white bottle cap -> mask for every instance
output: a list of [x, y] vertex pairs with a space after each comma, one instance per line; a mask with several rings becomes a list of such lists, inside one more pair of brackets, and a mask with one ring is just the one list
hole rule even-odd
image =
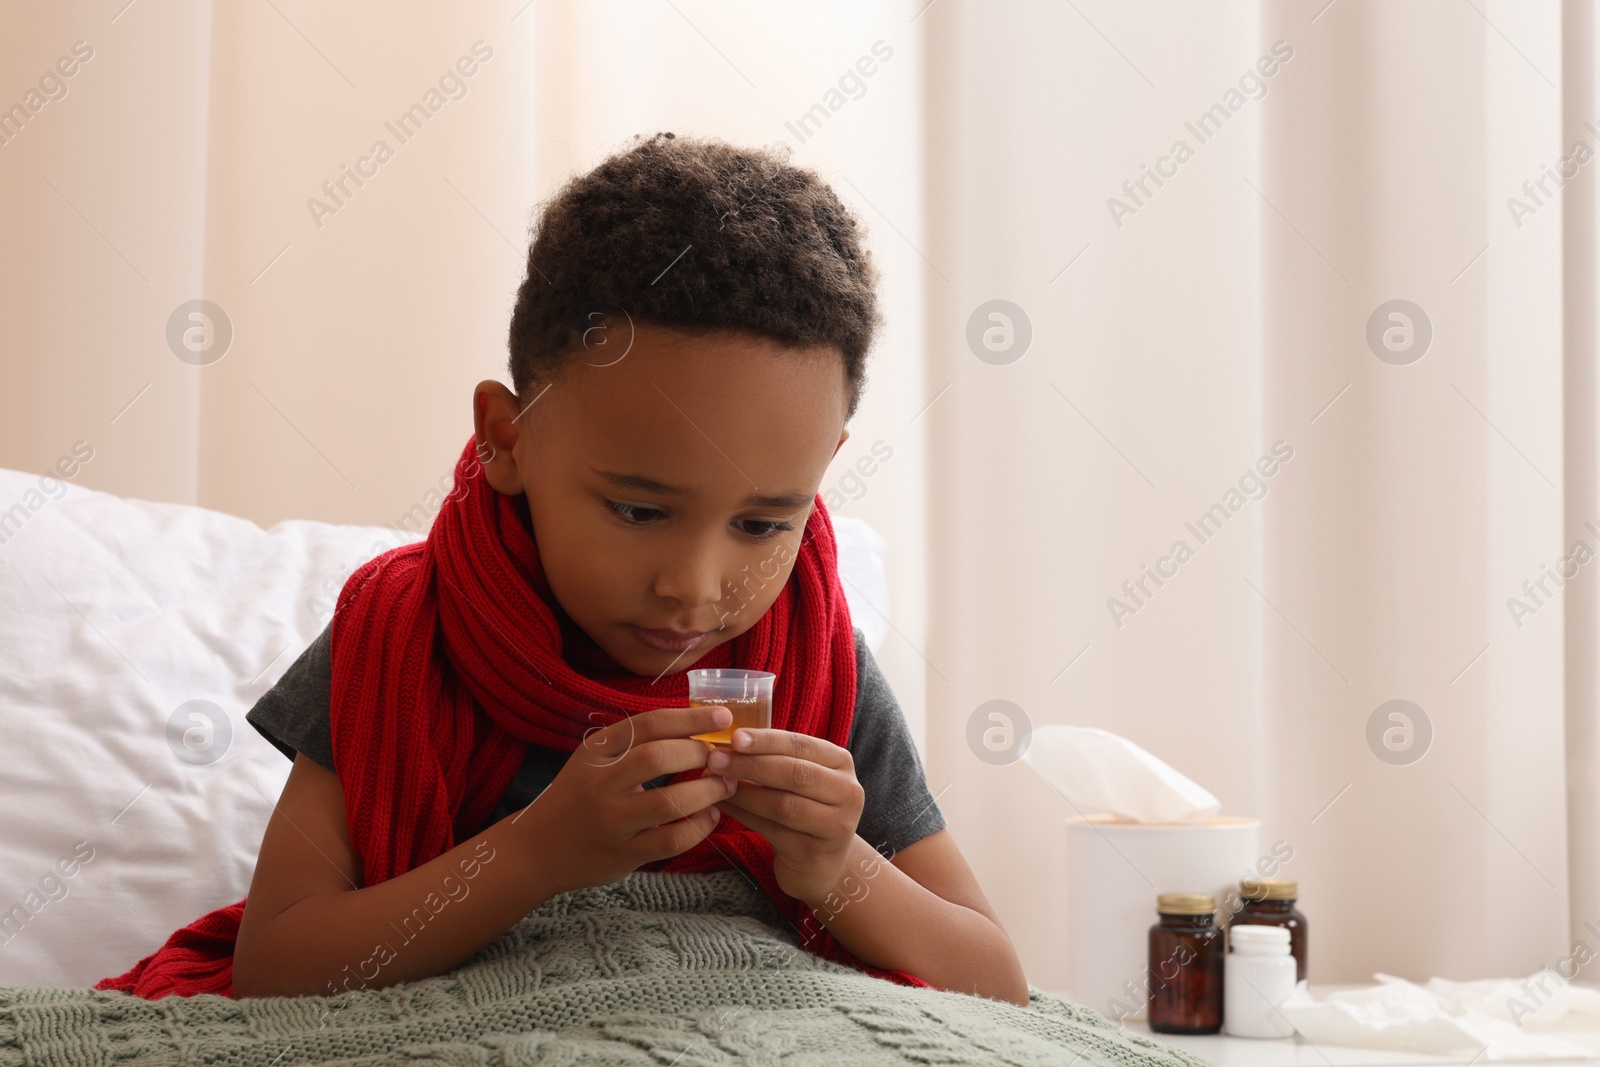
[[1232, 951], [1239, 954], [1273, 956], [1289, 955], [1290, 951], [1290, 931], [1285, 927], [1249, 924], [1232, 924], [1229, 929], [1229, 938]]

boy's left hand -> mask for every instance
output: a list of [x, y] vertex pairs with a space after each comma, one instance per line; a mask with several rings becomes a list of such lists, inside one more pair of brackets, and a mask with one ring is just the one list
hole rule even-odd
[[823, 739], [800, 733], [775, 729], [739, 728], [733, 732], [733, 750], [721, 746], [709, 756], [706, 772], [739, 779], [735, 795], [714, 805], [765, 837], [775, 851], [774, 870], [779, 886], [789, 895], [813, 905], [832, 893], [844, 876], [864, 802], [864, 790], [854, 774], [851, 752]]

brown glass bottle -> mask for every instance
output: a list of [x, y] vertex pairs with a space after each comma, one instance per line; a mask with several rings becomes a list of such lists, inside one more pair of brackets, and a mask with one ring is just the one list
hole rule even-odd
[[1295, 908], [1297, 897], [1297, 883], [1293, 880], [1277, 878], [1253, 878], [1240, 881], [1240, 893], [1244, 903], [1232, 920], [1232, 924], [1270, 925], [1284, 927], [1290, 931], [1290, 951], [1296, 962], [1296, 981], [1305, 980], [1307, 975], [1307, 928], [1305, 916]]
[[1207, 1034], [1220, 1032], [1223, 1014], [1223, 988], [1224, 944], [1223, 931], [1215, 925], [1213, 897], [1205, 894], [1175, 893], [1159, 895], [1157, 910], [1161, 921], [1149, 928], [1149, 956], [1150, 994], [1148, 1022], [1152, 1032], [1182, 1034]]

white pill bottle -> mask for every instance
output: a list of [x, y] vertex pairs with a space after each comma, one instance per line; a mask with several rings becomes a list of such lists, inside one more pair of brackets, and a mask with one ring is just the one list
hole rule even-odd
[[1230, 952], [1226, 958], [1224, 973], [1224, 1030], [1231, 1036], [1254, 1038], [1284, 1038], [1294, 1035], [1294, 1027], [1277, 1009], [1292, 993], [1296, 984], [1296, 963], [1290, 952], [1290, 932], [1284, 927], [1239, 924], [1229, 927]]

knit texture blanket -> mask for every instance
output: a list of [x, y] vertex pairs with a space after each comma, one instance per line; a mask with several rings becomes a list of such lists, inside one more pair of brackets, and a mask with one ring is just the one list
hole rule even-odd
[[897, 985], [803, 951], [776, 925], [782, 922], [770, 899], [743, 874], [732, 870], [705, 874], [635, 872], [621, 882], [553, 897], [446, 976], [330, 996], [231, 999], [214, 994], [146, 1000], [119, 991], [0, 988], [0, 1065], [160, 1065], [433, 1064], [518, 1067], [749, 1064], [775, 1065], [910, 1064], [1119, 1067], [1205, 1067], [1205, 1060], [1118, 1027], [1088, 1008], [1033, 990], [1030, 1008], [968, 995]]

